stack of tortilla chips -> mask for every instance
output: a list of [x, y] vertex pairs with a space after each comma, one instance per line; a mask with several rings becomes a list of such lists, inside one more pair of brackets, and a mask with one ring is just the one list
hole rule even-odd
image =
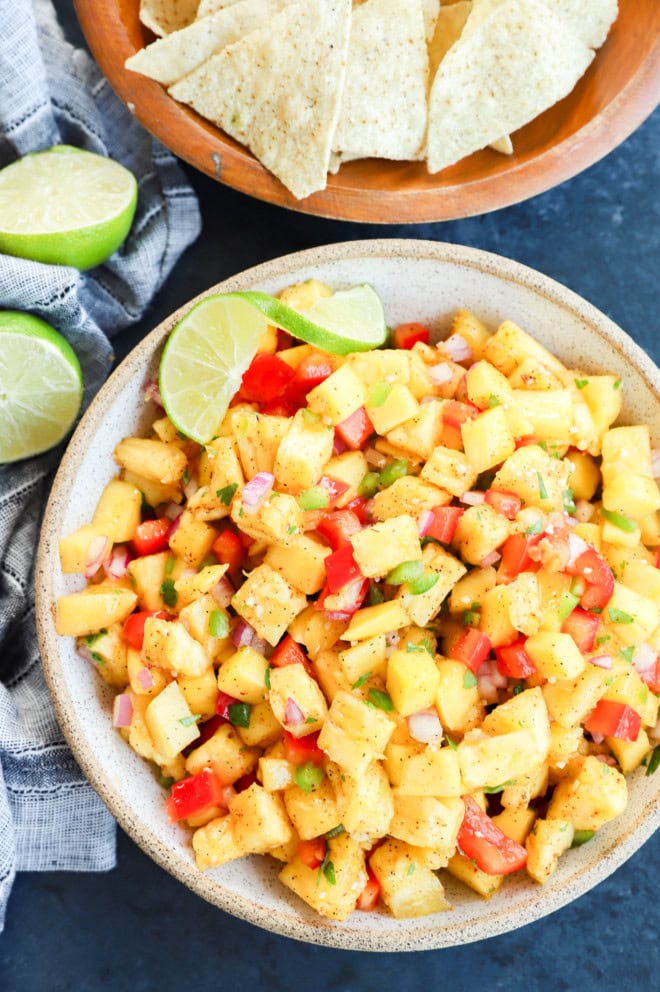
[[173, 98], [186, 104], [247, 147], [299, 200], [325, 187], [328, 173], [357, 158], [425, 161], [432, 174], [487, 146], [511, 155], [512, 134], [569, 93], [586, 70], [618, 14], [616, 0], [390, 0], [141, 0], [140, 18], [160, 38], [127, 60], [126, 67], [163, 83]]

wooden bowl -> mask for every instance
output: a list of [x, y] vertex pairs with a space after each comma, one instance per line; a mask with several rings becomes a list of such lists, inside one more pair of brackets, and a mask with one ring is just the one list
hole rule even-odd
[[655, 0], [619, 0], [620, 13], [606, 42], [571, 94], [514, 135], [515, 154], [507, 158], [487, 148], [432, 176], [423, 163], [394, 163], [375, 159], [345, 164], [336, 176], [329, 176], [327, 188], [299, 202], [244, 148], [186, 106], [176, 103], [158, 83], [123, 68], [126, 59], [154, 38], [138, 19], [138, 0], [75, 0], [77, 15], [92, 52], [116, 93], [150, 132], [182, 159], [220, 182], [255, 197], [294, 210], [331, 218], [376, 223], [412, 223], [448, 220], [489, 212], [539, 194], [576, 175], [612, 150], [653, 111], [660, 89], [660, 4]]
[[[275, 861], [261, 857], [244, 858], [204, 873], [194, 865], [189, 834], [166, 818], [163, 792], [146, 763], [133, 752], [111, 726], [112, 690], [102, 682], [93, 666], [76, 653], [73, 639], [56, 636], [52, 614], [57, 597], [82, 586], [82, 576], [62, 575], [58, 555], [58, 539], [91, 519], [100, 492], [117, 470], [111, 452], [120, 438], [139, 430], [144, 416], [143, 385], [154, 375], [165, 338], [194, 300], [157, 327], [121, 364], [93, 402], [74, 435], [58, 471], [44, 519], [36, 572], [38, 633], [42, 659], [59, 722], [79, 764], [123, 828], [160, 865], [200, 895], [223, 910], [268, 930], [301, 940], [348, 949], [387, 951], [427, 949], [472, 942], [520, 927], [562, 907], [596, 885], [625, 861], [660, 825], [660, 772], [648, 777], [642, 767], [629, 777], [629, 802], [624, 812], [597, 832], [592, 841], [562, 856], [557, 870], [542, 889], [523, 873], [510, 877], [502, 891], [486, 902], [449, 876], [442, 877], [454, 911], [415, 919], [396, 920], [385, 912], [355, 913], [342, 925], [321, 918], [279, 883]], [[336, 244], [283, 257], [237, 275], [207, 292], [257, 289], [273, 294], [292, 283], [312, 276], [338, 287], [369, 281], [382, 297], [389, 325], [416, 319], [446, 333], [455, 309], [468, 305], [492, 327], [509, 317], [530, 331], [570, 365], [590, 371], [610, 371], [623, 378], [624, 421], [650, 423], [655, 445], [660, 442], [660, 373], [647, 356], [609, 319], [578, 296], [544, 276], [507, 259], [465, 247], [414, 240], [380, 240]]]

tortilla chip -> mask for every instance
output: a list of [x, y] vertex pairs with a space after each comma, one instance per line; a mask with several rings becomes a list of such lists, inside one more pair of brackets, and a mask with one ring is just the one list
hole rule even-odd
[[140, 0], [139, 17], [143, 24], [156, 35], [164, 36], [188, 26], [195, 20], [199, 0]]
[[429, 61], [429, 71], [431, 79], [435, 76], [438, 66], [448, 51], [455, 43], [459, 39], [472, 8], [472, 0], [457, 0], [459, 1], [447, 6], [442, 6], [438, 14], [435, 25], [434, 33], [428, 45]]
[[202, 18], [211, 14], [215, 13], [240, 1], [241, 0], [199, 0], [199, 5], [197, 11], [197, 19]]
[[428, 44], [433, 36], [440, 8], [440, 0], [422, 0], [422, 6], [425, 28], [425, 35]]
[[489, 147], [500, 154], [509, 155], [513, 155], [514, 149], [510, 135], [505, 135], [494, 141], [490, 142]]
[[154, 79], [167, 86], [172, 84], [187, 75], [224, 47], [235, 42], [269, 19], [294, 0], [239, 0], [216, 13], [195, 21], [186, 28], [159, 39], [126, 60], [126, 68]]
[[446, 55], [439, 67], [430, 94], [428, 140], [428, 169], [433, 174], [523, 126], [569, 93], [592, 61], [594, 53], [573, 35], [563, 20], [553, 15], [542, 0], [503, 0], [476, 26], [472, 26], [475, 5], [461, 37]]
[[577, 37], [586, 45], [595, 49], [599, 48], [605, 41], [611, 26], [618, 16], [618, 5], [617, 0], [542, 0], [553, 13], [563, 18]]
[[408, 0], [404, 5], [398, 0], [368, 0], [353, 11], [347, 71], [339, 121], [332, 148], [343, 157], [376, 157], [399, 160], [413, 158], [423, 143], [427, 117], [426, 98], [428, 71], [428, 58], [421, 0]]
[[307, 0], [286, 7], [269, 22], [212, 57], [196, 70], [169, 89], [170, 95], [192, 107], [249, 148], [262, 163], [299, 199], [325, 187], [332, 140], [338, 118], [346, 63], [351, 14], [351, 0]]

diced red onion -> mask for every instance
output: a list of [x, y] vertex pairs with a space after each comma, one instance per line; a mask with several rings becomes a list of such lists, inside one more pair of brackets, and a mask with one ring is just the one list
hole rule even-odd
[[430, 510], [424, 510], [420, 515], [418, 519], [418, 533], [421, 538], [426, 536], [434, 520], [434, 513]]
[[381, 469], [386, 465], [388, 460], [387, 456], [373, 448], [367, 447], [365, 451], [365, 457], [368, 465], [375, 468]]
[[224, 608], [229, 607], [235, 591], [231, 582], [225, 575], [220, 580], [211, 590], [211, 595], [219, 607]]
[[651, 456], [652, 474], [655, 479], [660, 479], [660, 448], [653, 448], [651, 451]]
[[473, 354], [470, 346], [466, 340], [459, 334], [453, 334], [442, 343], [452, 361], [459, 363], [471, 359]]
[[325, 610], [324, 612], [327, 618], [333, 621], [344, 622], [350, 620], [352, 614], [347, 612]]
[[632, 663], [638, 674], [642, 675], [654, 668], [657, 660], [657, 652], [647, 643], [640, 643], [635, 648], [632, 658]]
[[443, 729], [437, 711], [432, 708], [428, 708], [409, 715], [407, 719], [409, 734], [413, 739], [422, 743], [430, 744], [440, 741], [443, 735]]
[[595, 732], [591, 732], [591, 736], [595, 744], [599, 745], [603, 743], [605, 739], [605, 736], [599, 733]]
[[590, 663], [598, 667], [609, 670], [613, 667], [613, 660], [611, 656], [606, 654], [597, 656], [591, 657], [588, 659]]
[[116, 728], [125, 728], [130, 727], [133, 714], [133, 705], [130, 693], [123, 693], [115, 696], [113, 704], [113, 726]]
[[595, 511], [593, 505], [587, 500], [581, 499], [576, 501], [574, 515], [578, 522], [583, 523], [589, 522], [592, 518]]
[[131, 560], [131, 555], [126, 545], [120, 545], [113, 548], [109, 558], [104, 561], [103, 565], [106, 575], [110, 578], [122, 578], [127, 574], [128, 566]]
[[497, 666], [497, 662], [493, 659], [487, 659], [478, 667], [477, 676], [482, 676], [490, 678], [495, 686], [503, 689], [507, 687], [508, 683], [507, 677], [500, 672]]
[[84, 571], [84, 575], [86, 579], [92, 578], [98, 571], [101, 567], [108, 553], [110, 544], [109, 539], [105, 536], [99, 535], [90, 542], [87, 552]]
[[494, 683], [490, 675], [477, 675], [477, 687], [480, 698], [485, 702], [489, 704], [498, 702], [499, 697], [497, 688]]
[[182, 518], [182, 514], [178, 514], [172, 521], [166, 533], [166, 537], [168, 541], [172, 538], [177, 531], [181, 523]]
[[572, 567], [579, 556], [587, 550], [588, 546], [584, 540], [577, 535], [571, 532], [568, 537], [569, 551], [569, 557], [565, 567]]
[[485, 493], [478, 491], [465, 491], [460, 497], [461, 502], [465, 503], [466, 505], [475, 506], [484, 504], [485, 500]]
[[284, 716], [286, 724], [290, 726], [298, 726], [305, 722], [305, 715], [296, 702], [290, 697], [288, 697], [286, 703]]
[[242, 491], [242, 504], [245, 510], [249, 513], [255, 513], [259, 508], [262, 503], [269, 495], [272, 490], [275, 481], [274, 474], [267, 472], [259, 472], [245, 485]]
[[439, 386], [446, 384], [452, 380], [454, 373], [450, 365], [446, 362], [442, 362], [427, 369], [430, 378], [434, 385]]
[[347, 446], [341, 437], [335, 432], [333, 444], [333, 454], [336, 455], [341, 454], [348, 450]]
[[501, 554], [496, 550], [494, 550], [484, 557], [480, 563], [481, 567], [489, 567], [496, 564], [501, 558]]
[[183, 509], [179, 504], [172, 502], [166, 502], [161, 509], [162, 515], [172, 521], [173, 521], [179, 517], [183, 511]]
[[151, 400], [156, 403], [159, 407], [164, 408], [164, 406], [160, 392], [158, 381], [154, 379], [152, 379], [145, 384], [144, 391], [144, 401], [147, 402]]
[[136, 677], [142, 689], [148, 691], [154, 687], [155, 683], [153, 676], [147, 667], [143, 667], [136, 673]]
[[[616, 767], [617, 762], [611, 755], [607, 754], [600, 754], [595, 756], [598, 761], [611, 767]], [[594, 737], [594, 742], [599, 744], [603, 741], [595, 741]]]
[[77, 648], [78, 655], [86, 661], [93, 665], [97, 664], [96, 660], [94, 659], [90, 650], [83, 642]]
[[190, 478], [188, 482], [184, 486], [183, 491], [185, 496], [188, 500], [192, 498], [199, 489], [199, 485], [197, 480]]
[[223, 785], [221, 788], [221, 798], [220, 805], [224, 807], [224, 808], [228, 808], [229, 801], [235, 796], [237, 795], [237, 792], [233, 785]]
[[231, 639], [233, 644], [237, 647], [252, 646], [258, 638], [256, 631], [248, 622], [241, 618], [239, 618], [231, 633]]

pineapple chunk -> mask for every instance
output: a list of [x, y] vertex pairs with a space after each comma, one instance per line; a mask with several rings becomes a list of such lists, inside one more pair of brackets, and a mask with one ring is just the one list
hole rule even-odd
[[302, 534], [294, 537], [287, 546], [270, 544], [263, 562], [281, 575], [293, 586], [307, 595], [312, 595], [322, 589], [326, 578], [324, 560], [332, 551], [318, 539], [306, 534]]
[[373, 501], [373, 516], [380, 520], [384, 520], [408, 513], [418, 517], [422, 511], [445, 505], [451, 501], [450, 494], [415, 476], [406, 475], [396, 480], [393, 484], [377, 493]]
[[198, 573], [179, 577], [174, 583], [174, 587], [177, 594], [177, 604], [179, 608], [185, 607], [194, 601], [203, 597], [213, 589], [226, 573], [228, 566], [224, 564], [205, 566]]
[[574, 834], [574, 828], [570, 822], [560, 819], [551, 819], [547, 820], [537, 819], [526, 841], [528, 856], [526, 867], [528, 874], [540, 884], [545, 884], [556, 869], [560, 855], [571, 847]]
[[310, 792], [306, 792], [294, 784], [284, 792], [283, 799], [287, 813], [300, 839], [307, 840], [323, 835], [337, 826], [341, 821], [334, 789], [327, 775], [319, 785]]
[[101, 541], [107, 541], [106, 550], [106, 556], [110, 553], [112, 546], [108, 534], [95, 524], [86, 524], [59, 540], [59, 553], [61, 569], [64, 574], [83, 574], [88, 564], [92, 542]]
[[575, 679], [584, 671], [586, 663], [584, 658], [572, 637], [568, 634], [543, 631], [527, 638], [524, 647], [537, 670], [545, 679]]
[[347, 451], [329, 459], [324, 467], [323, 474], [330, 478], [344, 483], [349, 487], [341, 496], [336, 499], [336, 506], [341, 509], [359, 495], [360, 483], [370, 468], [362, 451]]
[[192, 714], [184, 696], [176, 682], [170, 682], [149, 704], [145, 711], [145, 721], [154, 745], [158, 752], [167, 759], [172, 759], [200, 735], [196, 722], [196, 715]]
[[258, 777], [265, 789], [270, 792], [288, 790], [294, 783], [295, 766], [282, 757], [264, 755], [258, 761]]
[[380, 634], [392, 632], [408, 625], [410, 621], [406, 611], [398, 600], [392, 600], [358, 610], [351, 618], [348, 626], [341, 636], [341, 640], [358, 641], [372, 638]]
[[394, 729], [395, 724], [382, 710], [367, 707], [361, 699], [345, 691], [338, 691], [334, 698], [319, 737], [318, 744], [334, 762], [354, 776], [363, 775], [372, 760], [383, 758], [385, 747]]
[[464, 733], [480, 720], [483, 709], [476, 683], [465, 685], [466, 667], [461, 662], [442, 658], [437, 665], [440, 676], [440, 682], [435, 701], [442, 725], [449, 733]]
[[115, 461], [126, 470], [140, 475], [149, 480], [165, 485], [176, 483], [182, 478], [187, 467], [187, 458], [178, 446], [158, 440], [130, 437], [120, 441], [114, 450]]
[[527, 506], [535, 506], [544, 511], [563, 510], [564, 494], [569, 485], [569, 479], [572, 467], [570, 463], [562, 459], [553, 458], [537, 445], [526, 445], [514, 451], [506, 460], [495, 476], [492, 488], [516, 493]]
[[328, 423], [336, 425], [344, 421], [366, 403], [367, 395], [365, 387], [348, 363], [341, 366], [322, 382], [307, 393], [307, 404], [312, 411], [318, 414]]
[[342, 833], [328, 841], [328, 866], [332, 863], [332, 873], [327, 871], [321, 873], [304, 865], [297, 856], [281, 870], [278, 876], [281, 882], [321, 915], [341, 923], [348, 918], [355, 908], [355, 904], [367, 881], [363, 849], [346, 833]]
[[504, 783], [508, 783], [533, 769], [539, 759], [534, 732], [530, 730], [518, 730], [491, 737], [476, 731], [470, 732], [459, 744], [457, 750], [462, 779], [467, 790], [471, 792], [483, 788], [496, 788]]
[[155, 507], [162, 503], [170, 502], [181, 503], [183, 496], [181, 482], [164, 485], [160, 483], [146, 478], [138, 473], [124, 470], [122, 474], [123, 480], [139, 490], [146, 503], [150, 506]]
[[138, 597], [140, 606], [147, 611], [160, 611], [167, 610], [161, 591], [166, 575], [166, 570], [171, 559], [171, 555], [166, 551], [137, 558], [129, 562], [128, 573]]
[[387, 690], [397, 711], [404, 717], [431, 706], [437, 693], [440, 682], [440, 677], [433, 658], [425, 651], [411, 653], [405, 650], [396, 650], [390, 655], [387, 665]]
[[211, 767], [223, 784], [231, 784], [251, 771], [257, 763], [259, 752], [255, 749], [245, 745], [232, 724], [222, 723], [208, 740], [191, 751], [186, 760], [186, 770], [192, 775], [196, 774], [206, 767]]
[[338, 809], [336, 823], [341, 822], [352, 838], [361, 843], [372, 842], [387, 835], [394, 810], [394, 802], [387, 774], [381, 763], [373, 761], [360, 776], [344, 775], [338, 777]]
[[439, 747], [435, 745], [428, 745], [420, 754], [410, 754], [400, 768], [400, 779], [397, 785], [397, 795], [433, 796], [437, 798], [459, 798], [466, 790], [461, 777], [457, 751], [449, 747]]
[[510, 597], [508, 585], [497, 585], [485, 593], [481, 601], [481, 611], [479, 629], [488, 636], [492, 646], [497, 647], [511, 643], [517, 638], [517, 632], [511, 621]]
[[573, 466], [573, 470], [570, 476], [570, 486], [575, 500], [592, 500], [601, 482], [601, 476], [599, 467], [593, 457], [585, 452], [569, 450], [565, 457]]
[[479, 361], [485, 346], [491, 335], [485, 324], [470, 310], [466, 308], [460, 308], [453, 317], [450, 334], [459, 334], [468, 344], [472, 351], [474, 361]]
[[[419, 407], [418, 402], [408, 387], [400, 383], [394, 383], [383, 401], [376, 405], [368, 400], [366, 406], [367, 413], [377, 433], [381, 435], [385, 435], [417, 414]], [[385, 382], [379, 385], [390, 385]]]
[[493, 567], [482, 568], [478, 567], [471, 570], [454, 584], [449, 599], [449, 609], [451, 613], [462, 613], [472, 608], [474, 604], [480, 604], [484, 594], [496, 586], [497, 573]]
[[241, 531], [259, 541], [266, 542], [269, 546], [288, 547], [303, 530], [304, 515], [293, 496], [287, 494], [273, 492], [270, 497], [262, 502], [254, 513], [246, 510], [241, 500], [235, 500], [232, 505], [231, 513], [232, 519]]
[[408, 385], [410, 381], [410, 365], [408, 352], [404, 350], [397, 350], [388, 349], [365, 352], [355, 352], [348, 355], [345, 361], [364, 384], [368, 388], [379, 382], [398, 383]]
[[[305, 412], [300, 409], [290, 423], [289, 429], [279, 444], [273, 470], [278, 488], [286, 492], [297, 494], [316, 483], [322, 474], [324, 467], [333, 454], [334, 435], [332, 429], [322, 421], [314, 422], [305, 417]], [[329, 379], [322, 383], [317, 389], [322, 387]]]
[[227, 814], [213, 820], [195, 831], [193, 835], [192, 842], [197, 867], [201, 870], [218, 867], [228, 862], [243, 856], [246, 852], [242, 848], [236, 838], [233, 818]]
[[450, 493], [454, 496], [459, 496], [472, 488], [476, 481], [478, 472], [468, 459], [464, 453], [438, 445], [435, 449], [421, 471], [421, 478]]
[[627, 784], [624, 776], [618, 770], [592, 756], [576, 760], [577, 767], [572, 775], [559, 782], [554, 791], [547, 813], [548, 819], [568, 820], [575, 830], [597, 830], [603, 825], [617, 816], [625, 809], [627, 802]]
[[248, 727], [238, 727], [237, 731], [241, 739], [246, 746], [264, 748], [272, 745], [282, 738], [282, 727], [276, 718], [268, 701], [265, 700], [251, 705]]
[[[217, 698], [217, 685], [214, 671], [210, 667], [201, 675], [196, 677], [182, 676], [177, 679], [181, 691], [188, 705], [192, 712], [201, 716], [202, 720], [210, 719], [214, 716], [216, 711], [215, 707]], [[152, 675], [158, 682], [157, 678], [159, 674], [161, 679], [165, 678], [165, 673], [160, 673], [154, 668]]]
[[475, 861], [458, 852], [448, 860], [447, 870], [452, 876], [462, 882], [486, 900], [491, 898], [501, 887], [505, 876], [488, 874], [477, 867]]
[[113, 479], [104, 488], [94, 513], [92, 524], [97, 527], [115, 543], [128, 541], [132, 539], [141, 520], [141, 513], [142, 495], [137, 487], [125, 481]]
[[640, 765], [653, 748], [645, 729], [641, 728], [636, 740], [632, 742], [610, 737], [606, 737], [606, 744], [616, 758], [623, 773], [628, 774]]
[[389, 839], [377, 848], [370, 857], [369, 864], [381, 887], [381, 898], [396, 919], [412, 918], [452, 909], [445, 897], [443, 886], [435, 873], [422, 863], [415, 848], [401, 840]]
[[408, 614], [411, 620], [420, 627], [424, 627], [438, 612], [442, 604], [454, 585], [465, 573], [465, 565], [442, 548], [429, 544], [423, 549], [422, 556], [425, 571], [437, 574], [438, 578], [434, 585], [424, 593], [411, 594], [408, 584], [401, 585], [397, 598]]
[[[660, 491], [655, 479], [638, 473], [627, 473], [617, 465], [611, 468], [603, 462], [602, 472], [604, 481], [603, 490], [603, 504], [607, 510], [621, 513], [638, 520], [660, 509]], [[610, 478], [610, 472], [617, 474]]]
[[331, 288], [318, 280], [311, 278], [300, 283], [293, 284], [282, 290], [279, 294], [279, 299], [288, 306], [298, 310], [304, 311], [310, 309], [319, 299], [329, 297], [333, 295]]
[[[124, 688], [129, 680], [127, 646], [122, 636], [122, 628], [121, 624], [114, 624], [109, 629], [81, 638], [83, 643], [92, 660], [98, 667], [98, 671], [102, 679], [108, 684], [120, 690]], [[141, 668], [144, 663], [140, 662]]]
[[[274, 668], [270, 674], [270, 689], [268, 696], [271, 707], [278, 722], [290, 733], [297, 738], [319, 731], [323, 726], [328, 715], [327, 704], [318, 683], [306, 672], [303, 664], [294, 664], [279, 668]], [[302, 722], [298, 722], [289, 711], [291, 700], [302, 714]]]
[[621, 380], [613, 375], [589, 375], [584, 377], [587, 383], [582, 387], [581, 394], [589, 409], [593, 420], [597, 436], [601, 437], [618, 417], [621, 410], [622, 400]]
[[609, 632], [614, 633], [617, 639], [627, 645], [633, 645], [648, 639], [657, 627], [659, 618], [658, 607], [654, 601], [645, 596], [616, 581], [613, 594], [603, 614]]
[[518, 365], [531, 358], [546, 370], [558, 376], [562, 382], [566, 379], [567, 371], [564, 365], [550, 352], [530, 335], [510, 320], [506, 320], [498, 328], [495, 334], [484, 344], [483, 357], [506, 375], [510, 375]]
[[289, 633], [295, 641], [302, 644], [311, 658], [315, 660], [320, 653], [332, 647], [345, 630], [347, 625], [345, 621], [335, 620], [328, 618], [324, 611], [318, 610], [314, 604], [310, 604], [294, 619], [289, 628]]
[[460, 518], [455, 531], [452, 543], [456, 546], [464, 560], [471, 564], [477, 565], [488, 555], [502, 545], [509, 535], [510, 531], [509, 520], [488, 504], [476, 506], [470, 506]]
[[181, 622], [164, 620], [153, 616], [146, 619], [144, 627], [144, 639], [142, 653], [147, 664], [158, 667], [193, 678], [201, 676], [211, 665], [210, 659], [201, 644], [190, 635]]
[[420, 406], [418, 412], [402, 424], [388, 432], [386, 436], [388, 442], [403, 452], [421, 460], [429, 459], [440, 440], [443, 428], [442, 411], [442, 401], [432, 400]]
[[534, 738], [534, 748], [537, 762], [546, 759], [550, 744], [550, 725], [547, 707], [542, 691], [538, 686], [524, 691], [495, 707], [485, 718], [482, 725], [483, 732], [492, 735], [508, 734], [518, 730], [529, 730]]
[[217, 676], [217, 689], [243, 702], [254, 704], [260, 703], [267, 698], [266, 674], [269, 667], [268, 661], [261, 653], [248, 646], [243, 646], [222, 663]]
[[327, 700], [331, 703], [339, 691], [350, 691], [352, 683], [345, 674], [338, 654], [334, 651], [324, 650], [317, 654], [313, 666], [316, 677]]
[[479, 361], [470, 368], [466, 375], [466, 383], [468, 399], [482, 410], [501, 405], [504, 411], [509, 429], [515, 438], [532, 433], [532, 423], [522, 410], [516, 399], [515, 395], [507, 378], [491, 364], [485, 361]]
[[365, 577], [382, 577], [402, 561], [417, 560], [423, 558], [416, 521], [407, 513], [364, 528], [350, 537], [355, 560]]
[[204, 521], [197, 520], [191, 511], [185, 509], [179, 518], [178, 527], [170, 538], [169, 543], [171, 549], [174, 554], [183, 558], [187, 565], [196, 569], [208, 556], [214, 541], [217, 536], [217, 531]]
[[409, 796], [394, 794], [394, 815], [390, 825], [390, 835], [415, 846], [433, 848], [446, 862], [454, 851], [457, 837], [464, 815], [465, 808], [461, 798], [452, 798], [440, 799], [428, 796]]
[[564, 727], [579, 727], [594, 708], [604, 693], [612, 677], [610, 672], [594, 665], [587, 665], [583, 672], [573, 679], [565, 680], [561, 679], [553, 683], [546, 683], [542, 689], [548, 711], [552, 719]]
[[509, 603], [509, 614], [513, 627], [525, 635], [530, 636], [538, 632], [543, 619], [538, 581], [535, 573], [521, 572], [513, 582], [508, 583]]
[[339, 660], [349, 686], [366, 676], [375, 675], [385, 676], [387, 668], [387, 661], [386, 652], [387, 646], [385, 634], [381, 634], [374, 637], [360, 642], [339, 652]]
[[245, 481], [236, 443], [232, 436], [222, 436], [216, 438], [206, 445], [206, 455], [208, 459], [210, 470], [209, 488], [217, 495], [218, 491], [234, 485], [240, 490], [243, 486]]
[[519, 390], [513, 391], [513, 396], [518, 407], [530, 422], [532, 428], [524, 432], [551, 441], [559, 441], [567, 443], [570, 437], [573, 420], [573, 401], [570, 389], [550, 389], [541, 391]]
[[501, 406], [496, 406], [491, 409], [486, 410], [473, 419], [461, 424], [461, 432], [466, 458], [477, 474], [491, 469], [512, 455], [515, 450], [515, 439], [510, 427], [505, 409]]
[[229, 809], [234, 825], [234, 833], [238, 845], [246, 853], [264, 853], [273, 848], [287, 843], [292, 839], [293, 831], [281, 796], [276, 793], [270, 793], [254, 782], [250, 787], [233, 796], [229, 801]]
[[264, 563], [249, 573], [245, 581], [232, 599], [232, 605], [237, 613], [247, 621], [257, 632], [258, 636], [264, 639], [273, 646], [277, 645], [290, 623], [307, 605], [306, 597], [289, 583], [277, 572]]
[[84, 591], [62, 596], [58, 599], [56, 607], [56, 630], [59, 635], [77, 637], [96, 633], [106, 629], [118, 622], [123, 622], [133, 610], [139, 597], [131, 590], [109, 581], [88, 587]]

